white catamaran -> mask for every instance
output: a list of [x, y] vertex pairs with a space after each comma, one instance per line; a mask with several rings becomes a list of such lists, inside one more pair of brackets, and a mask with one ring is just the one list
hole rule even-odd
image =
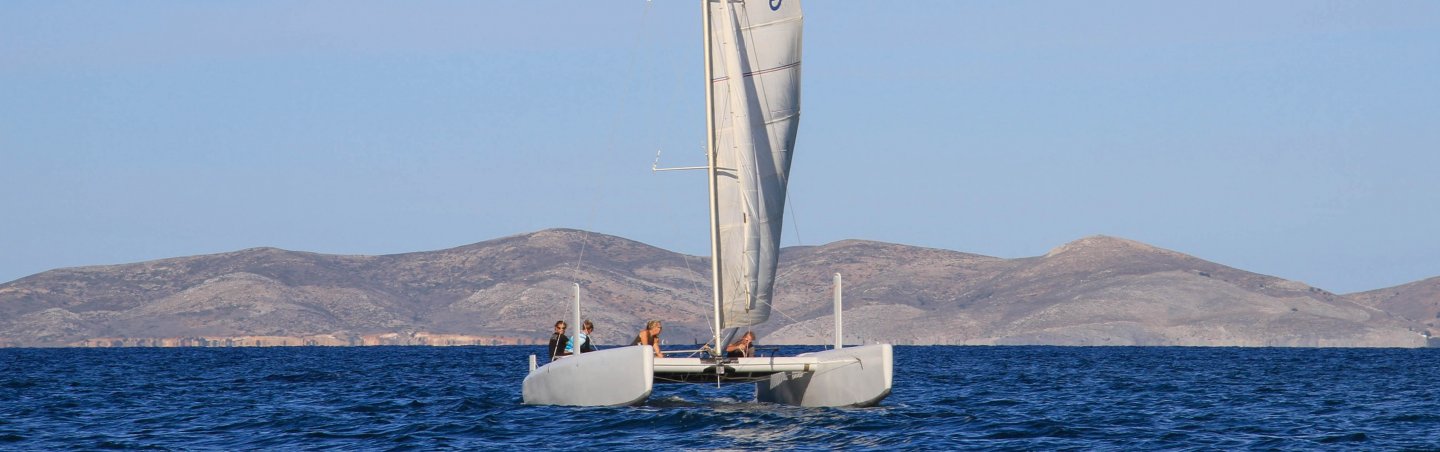
[[[844, 348], [840, 338], [840, 278], [836, 274], [835, 301], [835, 349], [789, 357], [725, 357], [724, 347], [740, 328], [761, 324], [769, 318], [779, 252], [782, 218], [792, 150], [798, 130], [802, 16], [799, 0], [701, 0], [706, 54], [705, 60], [710, 199], [715, 338], [698, 357], [654, 357], [650, 346], [630, 346], [573, 355], [537, 367], [535, 355], [530, 356], [531, 370], [522, 384], [525, 404], [600, 406], [641, 404], [649, 397], [655, 383], [755, 382], [757, 401], [806, 406], [867, 406], [876, 404], [890, 394], [892, 379], [892, 347], [888, 344]], [[576, 287], [575, 325], [579, 325], [579, 291]]]

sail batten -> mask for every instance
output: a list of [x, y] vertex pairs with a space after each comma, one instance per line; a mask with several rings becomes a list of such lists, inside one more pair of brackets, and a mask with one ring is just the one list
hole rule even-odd
[[708, 74], [714, 100], [709, 113], [714, 135], [715, 226], [715, 281], [722, 329], [764, 323], [770, 315], [790, 161], [798, 125], [799, 111], [800, 42], [803, 21], [798, 0], [731, 1], [709, 2], [709, 65], [719, 73]]

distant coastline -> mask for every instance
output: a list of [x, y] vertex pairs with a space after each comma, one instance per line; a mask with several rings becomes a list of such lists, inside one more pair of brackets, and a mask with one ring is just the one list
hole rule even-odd
[[[224, 336], [156, 337], [107, 337], [89, 338], [69, 343], [62, 347], [87, 348], [153, 347], [158, 348], [185, 347], [276, 347], [299, 346], [487, 346], [544, 344], [544, 339], [515, 337], [418, 332], [412, 333], [397, 333], [393, 332], [362, 335], [338, 335], [278, 336], [256, 335]], [[0, 339], [0, 347], [19, 347], [20, 341]]]

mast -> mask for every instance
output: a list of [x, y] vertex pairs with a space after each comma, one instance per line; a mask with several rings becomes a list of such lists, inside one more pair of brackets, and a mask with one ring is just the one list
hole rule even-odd
[[571, 339], [573, 346], [573, 354], [578, 355], [582, 353], [581, 348], [583, 344], [580, 341], [580, 335], [582, 332], [582, 321], [581, 310], [580, 287], [578, 283], [572, 283], [574, 290], [573, 315], [573, 329], [571, 332]]
[[837, 350], [843, 348], [842, 315], [842, 275], [839, 273], [834, 273], [833, 277], [834, 293], [833, 301], [834, 305], [834, 348]]
[[[712, 263], [711, 270], [714, 317], [714, 348], [723, 352], [724, 344], [720, 343], [722, 324], [722, 287], [720, 279], [720, 250], [719, 207], [717, 187], [718, 180], [715, 123], [713, 107], [714, 100], [713, 67], [711, 52], [712, 38], [709, 0], [701, 0], [704, 40], [704, 68], [706, 127], [707, 131], [706, 146], [707, 145], [709, 194]], [[724, 11], [728, 12], [728, 6], [721, 0]], [[722, 352], [714, 352], [715, 356], [722, 356]]]

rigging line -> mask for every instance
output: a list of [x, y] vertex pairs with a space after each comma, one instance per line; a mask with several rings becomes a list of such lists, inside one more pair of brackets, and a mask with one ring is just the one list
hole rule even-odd
[[795, 236], [796, 244], [795, 246], [804, 246], [804, 242], [800, 234], [800, 230], [798, 226], [798, 214], [795, 207], [796, 201], [792, 190], [787, 187], [787, 202], [786, 206], [789, 211], [789, 222], [792, 226], [792, 230]]
[[[715, 337], [714, 324], [714, 319], [710, 318], [709, 312], [705, 310], [706, 314], [707, 326], [711, 331], [711, 337]], [[694, 272], [690, 265], [690, 261], [691, 256], [682, 253], [682, 257], [686, 268], [687, 274]], [[695, 279], [691, 279], [692, 291], [699, 293], [703, 293]], [[702, 301], [696, 304], [704, 305], [709, 304]]]
[[[777, 312], [791, 322], [791, 324], [798, 325], [809, 333], [813, 334], [819, 338], [823, 338], [824, 335], [797, 319], [789, 315], [784, 310], [777, 308], [773, 302], [774, 299], [779, 298], [777, 294], [772, 294], [772, 299], [771, 308], [773, 312]], [[778, 282], [780, 279], [785, 278], [801, 269], [792, 265], [790, 269], [776, 276], [775, 280]]]
[[[680, 66], [671, 64], [669, 72], [673, 81], [671, 91], [671, 97], [682, 98], [682, 94], [688, 94], [684, 89], [688, 79], [693, 75], [687, 72]], [[702, 294], [702, 299], [691, 299], [687, 297], [680, 297], [682, 301], [692, 301], [699, 305], [709, 306], [709, 298], [699, 285], [697, 279], [690, 279], [691, 291]], [[691, 261], [695, 256], [680, 252], [687, 274], [696, 274]], [[664, 205], [673, 217], [684, 217], [678, 214], [682, 211], [672, 202], [665, 202]], [[713, 337], [714, 334], [714, 321], [709, 310], [705, 310], [706, 324]], [[656, 142], [660, 141], [659, 135], [663, 128], [646, 128], [650, 133], [650, 140]], [[647, 62], [654, 57], [651, 53], [659, 53], [652, 48], [646, 47], [647, 52], [644, 57], [647, 63], [642, 63], [642, 67], [651, 67]], [[701, 139], [701, 157], [707, 157], [705, 142]], [[640, 48], [645, 40], [641, 39], [636, 44], [636, 48]], [[646, 7], [647, 13], [650, 8], [652, 2], [646, 1]], [[630, 96], [639, 98], [655, 96], [637, 96]], [[660, 154], [657, 151], [657, 162]], [[616, 115], [617, 119], [624, 115]]]
[[810, 333], [815, 335], [815, 337], [823, 339], [825, 336], [807, 325], [806, 323], [800, 321], [789, 315], [784, 311], [775, 307], [772, 302], [771, 308], [773, 312], [777, 312], [790, 321], [792, 325], [798, 325]]
[[[678, 65], [670, 65], [670, 72], [672, 80], [670, 94], [671, 98], [682, 98], [689, 94], [686, 90], [689, 79], [693, 74], [689, 73]], [[709, 297], [701, 288], [696, 279], [690, 279], [692, 292], [701, 294], [702, 298], [693, 301], [698, 305], [709, 306]], [[695, 274], [691, 261], [692, 255], [680, 252], [687, 274]], [[710, 310], [704, 310], [707, 328], [712, 331], [710, 336], [714, 336], [714, 321], [711, 317]], [[680, 211], [673, 202], [665, 203], [672, 216], [678, 218], [683, 216], [679, 215]], [[659, 142], [659, 133], [663, 128], [647, 128], [650, 132], [650, 141]], [[707, 157], [708, 148], [702, 139], [700, 156]], [[646, 7], [648, 11], [652, 2], [647, 0]], [[659, 158], [659, 152], [657, 152], [657, 163]], [[707, 278], [702, 273], [701, 278]]]
[[[574, 266], [572, 270], [575, 279], [579, 281], [581, 274], [581, 269], [593, 226], [598, 213], [600, 203], [598, 199], [602, 194], [602, 190], [597, 189], [592, 191], [595, 201], [590, 203], [590, 210], [585, 222], [585, 226], [582, 231], [581, 246]], [[648, 18], [651, 10], [652, 2], [647, 1], [641, 15], [640, 22], [629, 57], [629, 65], [632, 69], [636, 66], [637, 50], [643, 40], [643, 32], [647, 28]], [[618, 125], [623, 115], [618, 114], [611, 117], [612, 122], [609, 128], [610, 133], [606, 140], [605, 150], [607, 154], [613, 153], [616, 146]], [[623, 96], [621, 103], [623, 107], [623, 100], [635, 96]], [[595, 177], [600, 178], [599, 172], [595, 172]], [[618, 106], [616, 110], [624, 110]], [[632, 84], [631, 90], [636, 89]], [[597, 186], [602, 184], [596, 182]]]

